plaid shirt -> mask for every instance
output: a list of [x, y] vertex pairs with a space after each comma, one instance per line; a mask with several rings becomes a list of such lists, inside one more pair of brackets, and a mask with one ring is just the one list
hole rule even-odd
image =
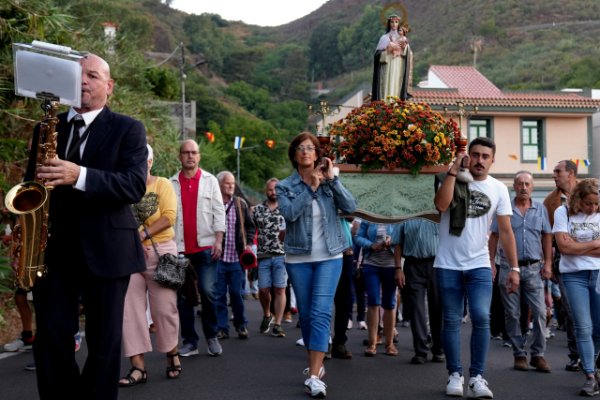
[[237, 217], [236, 208], [234, 203], [234, 199], [233, 197], [228, 203], [224, 204], [226, 212], [226, 229], [223, 249], [222, 258], [221, 258], [223, 262], [238, 262], [239, 258], [236, 249], [236, 225]]

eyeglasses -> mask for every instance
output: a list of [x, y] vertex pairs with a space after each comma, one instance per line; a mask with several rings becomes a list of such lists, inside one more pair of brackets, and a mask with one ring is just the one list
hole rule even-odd
[[311, 145], [306, 146], [302, 145], [298, 146], [296, 148], [297, 153], [298, 152], [302, 152], [306, 151], [307, 152], [311, 152], [315, 151], [316, 147]]
[[200, 153], [197, 151], [180, 151], [180, 154], [185, 156], [186, 155], [193, 155], [191, 156], [196, 155]]

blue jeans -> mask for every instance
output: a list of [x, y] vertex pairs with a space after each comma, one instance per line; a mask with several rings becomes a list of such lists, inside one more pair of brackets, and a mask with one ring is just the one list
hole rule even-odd
[[381, 267], [368, 264], [364, 264], [362, 268], [364, 282], [367, 295], [367, 302], [368, 306], [382, 306], [383, 309], [387, 310], [391, 310], [395, 309], [396, 303], [396, 290], [397, 286], [395, 280], [395, 268], [391, 267]]
[[572, 313], [576, 342], [583, 367], [585, 374], [593, 374], [595, 367], [595, 359], [600, 349], [600, 295], [595, 290], [596, 282], [598, 278], [599, 270], [585, 270], [577, 272], [561, 274], [569, 304], [573, 310], [578, 310]]
[[330, 323], [332, 315], [333, 302], [335, 293], [342, 269], [342, 257], [331, 260], [317, 262], [295, 263], [287, 263], [286, 268], [295, 293], [299, 312], [299, 321], [306, 349], [313, 351], [327, 352], [330, 334]]
[[286, 288], [288, 277], [285, 265], [285, 256], [278, 256], [263, 258], [259, 259], [258, 274], [258, 288]]
[[227, 291], [229, 288], [229, 294], [234, 318], [233, 322], [236, 329], [247, 326], [242, 290], [242, 286], [244, 279], [244, 272], [239, 262], [227, 262], [219, 261], [217, 264], [217, 280], [216, 285], [217, 299], [216, 303], [217, 323], [218, 329], [229, 333], [229, 325], [227, 303]]
[[490, 268], [479, 268], [461, 271], [437, 268], [437, 280], [440, 291], [443, 317], [443, 329], [442, 333], [444, 348], [446, 355], [446, 364], [449, 374], [456, 372], [462, 374], [462, 365], [460, 360], [461, 350], [460, 352], [461, 342], [460, 333], [464, 308], [464, 301], [466, 296], [470, 316], [472, 323], [472, 330], [470, 342], [471, 364], [469, 370], [470, 378], [479, 375], [483, 375], [487, 358], [490, 338], [490, 311], [492, 292], [492, 276]]
[[522, 296], [526, 301], [532, 314], [531, 319], [533, 326], [533, 333], [530, 348], [531, 352], [531, 356], [543, 356], [546, 348], [546, 341], [545, 337], [546, 329], [546, 310], [544, 288], [544, 282], [540, 273], [543, 264], [541, 262], [528, 266], [522, 266], [521, 268], [519, 289], [515, 292], [507, 294], [506, 285], [511, 268], [507, 265], [501, 265], [498, 277], [499, 292], [504, 306], [505, 322], [506, 331], [513, 346], [513, 354], [515, 357], [520, 356], [527, 356], [527, 352], [525, 348], [526, 339], [522, 333], [520, 323]]
[[[217, 321], [215, 308], [216, 298], [216, 278], [217, 274], [216, 263], [211, 258], [211, 250], [209, 249], [196, 253], [187, 255], [195, 269], [198, 276], [198, 287], [201, 299], [202, 312], [201, 317], [203, 333], [206, 339], [215, 338], [217, 333]], [[182, 296], [178, 294], [178, 308], [180, 320], [181, 334], [184, 344], [190, 344], [197, 346], [199, 337], [195, 329], [195, 317], [194, 308], [187, 305]]]

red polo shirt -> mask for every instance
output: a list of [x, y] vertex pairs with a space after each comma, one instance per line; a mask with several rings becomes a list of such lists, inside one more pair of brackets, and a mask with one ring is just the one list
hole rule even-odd
[[183, 254], [194, 254], [211, 248], [211, 246], [199, 247], [197, 241], [197, 207], [199, 183], [201, 176], [201, 168], [197, 172], [192, 178], [186, 178], [181, 170], [179, 177], [181, 196], [184, 239], [185, 250]]

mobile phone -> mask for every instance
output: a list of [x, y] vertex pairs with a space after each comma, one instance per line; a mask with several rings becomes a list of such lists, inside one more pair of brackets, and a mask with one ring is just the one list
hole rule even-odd
[[326, 160], [326, 157], [321, 157], [318, 162], [318, 164], [317, 168], [318, 168], [324, 171], [328, 169], [328, 164]]

